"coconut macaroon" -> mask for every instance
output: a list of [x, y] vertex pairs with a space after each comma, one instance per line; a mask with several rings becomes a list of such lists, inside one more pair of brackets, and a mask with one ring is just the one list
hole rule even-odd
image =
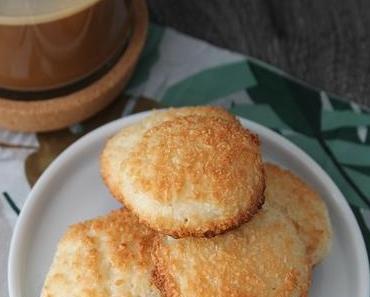
[[68, 229], [59, 243], [54, 259], [42, 290], [41, 297], [80, 297], [103, 296], [111, 297], [134, 296], [159, 297], [160, 293], [150, 280], [153, 268], [150, 254], [154, 235], [152, 231], [144, 225], [140, 225], [135, 217], [126, 210], [118, 210], [107, 215], [90, 221], [73, 225]]
[[311, 264], [314, 265], [320, 262], [325, 257], [329, 250], [331, 242], [332, 231], [327, 209], [325, 204], [317, 193], [313, 190], [299, 178], [288, 171], [284, 170], [273, 164], [265, 164], [266, 186], [265, 194], [267, 202], [273, 206], [278, 208], [288, 215], [295, 223], [301, 236], [305, 243]]
[[101, 174], [105, 183], [114, 197], [120, 201], [122, 201], [122, 193], [118, 190], [120, 166], [128, 157], [129, 152], [140, 140], [145, 132], [151, 128], [163, 122], [168, 121], [180, 116], [197, 115], [211, 116], [220, 117], [224, 119], [238, 123], [238, 120], [232, 115], [222, 108], [219, 107], [203, 106], [197, 107], [170, 108], [165, 110], [157, 110], [153, 111], [143, 120], [139, 122], [123, 128], [107, 142], [101, 156], [100, 160]]
[[168, 236], [158, 234], [154, 244], [153, 259], [156, 268], [152, 278], [164, 297], [182, 296], [203, 297], [211, 296], [226, 297], [232, 296], [285, 297], [299, 297], [308, 296], [311, 274], [311, 267], [308, 262], [305, 247], [292, 222], [288, 217], [275, 208], [266, 208], [257, 213], [251, 221], [230, 232], [209, 239], [203, 238], [188, 238], [174, 239]]
[[[113, 195], [138, 216], [140, 220], [155, 230], [175, 237], [196, 236], [210, 237], [236, 227], [250, 219], [258, 210], [264, 202], [264, 177], [258, 138], [240, 125], [238, 121], [215, 115], [199, 115], [178, 116], [170, 120], [158, 123], [143, 133], [131, 131], [122, 131], [119, 137], [119, 142], [126, 145], [126, 150], [121, 148], [112, 154], [112, 146], [108, 144], [103, 153], [102, 160], [102, 174]], [[114, 166], [106, 164], [113, 164], [112, 155], [117, 156]]]

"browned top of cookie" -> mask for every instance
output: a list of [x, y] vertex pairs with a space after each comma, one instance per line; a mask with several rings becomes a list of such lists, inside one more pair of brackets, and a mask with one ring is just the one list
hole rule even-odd
[[288, 215], [295, 223], [306, 245], [310, 260], [313, 265], [319, 263], [325, 257], [329, 250], [331, 243], [332, 232], [328, 212], [325, 204], [318, 194], [308, 185], [299, 178], [290, 172], [272, 164], [265, 164], [266, 184], [266, 192], [265, 190], [266, 201], [274, 207], [278, 208]]
[[146, 131], [129, 153], [126, 160], [122, 162], [119, 173], [119, 190], [127, 206], [144, 222], [157, 231], [178, 237], [189, 236], [211, 236], [237, 226], [251, 218], [263, 203], [264, 179], [259, 142], [257, 136], [241, 126], [237, 121], [226, 120], [220, 117], [197, 115], [191, 115], [170, 120], [157, 125]]
[[145, 119], [129, 126], [123, 128], [116, 134], [112, 138], [107, 141], [101, 156], [101, 169], [102, 177], [115, 198], [122, 202], [122, 194], [117, 189], [119, 181], [119, 169], [123, 161], [127, 159], [128, 154], [141, 138], [146, 131], [163, 122], [172, 120], [178, 117], [192, 115], [198, 115], [219, 117], [229, 121], [238, 122], [235, 117], [222, 108], [209, 106], [200, 106], [196, 107], [171, 108], [164, 110], [152, 111]]
[[184, 296], [203, 297], [211, 296], [226, 297], [232, 296], [237, 297], [253, 296], [264, 297], [298, 297], [307, 296], [310, 284], [310, 276], [311, 270], [307, 260], [305, 247], [292, 222], [278, 210], [273, 208], [262, 210], [253, 217], [251, 221], [230, 232], [208, 239], [204, 238], [188, 238], [174, 239], [168, 236], [158, 235], [154, 247], [153, 257], [156, 268], [154, 275], [155, 282], [164, 297]]
[[77, 297], [106, 296], [149, 296], [154, 297], [161, 296], [151, 281], [151, 275], [153, 267], [151, 259], [151, 252], [154, 233], [148, 228], [140, 224], [136, 218], [126, 210], [118, 210], [100, 218], [73, 225], [68, 229], [60, 241], [51, 267], [46, 278], [41, 295], [43, 297], [62, 297], [66, 296]]

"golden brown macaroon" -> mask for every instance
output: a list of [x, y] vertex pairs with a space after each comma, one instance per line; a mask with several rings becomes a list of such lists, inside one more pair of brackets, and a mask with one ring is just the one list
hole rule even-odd
[[[153, 112], [146, 118], [140, 122], [124, 128], [108, 141], [101, 156], [101, 174], [107, 186], [115, 198], [130, 208], [134, 213], [138, 215], [140, 220], [155, 229], [178, 237], [191, 235], [198, 236], [212, 236], [232, 228], [249, 219], [258, 209], [263, 202], [263, 193], [264, 183], [259, 151], [259, 145], [257, 137], [242, 127], [237, 119], [222, 108], [204, 106], [202, 107], [194, 107], [176, 108]], [[145, 134], [153, 133], [153, 129], [162, 124], [171, 122], [180, 117], [185, 117], [190, 115], [214, 118], [213, 122], [218, 122], [217, 127], [222, 127], [218, 133], [214, 132], [217, 128], [203, 125], [199, 131], [208, 132], [215, 137], [223, 136], [219, 139], [214, 138], [210, 146], [202, 146], [202, 142], [206, 137], [201, 138], [198, 145], [193, 147], [203, 148], [203, 155], [217, 151], [221, 151], [221, 155], [213, 162], [209, 162], [213, 157], [209, 155], [199, 162], [197, 166], [202, 166], [201, 171], [197, 170], [196, 174], [203, 176], [206, 188], [196, 184], [196, 188], [190, 189], [197, 200], [202, 191], [213, 191], [213, 196], [218, 196], [220, 202], [229, 208], [221, 216], [217, 214], [211, 204], [203, 201], [206, 224], [198, 220], [190, 221], [188, 217], [173, 218], [171, 223], [172, 210], [178, 207], [187, 209], [185, 204], [166, 207], [167, 211], [164, 215], [160, 214], [157, 208], [147, 209], [151, 214], [158, 215], [154, 220], [149, 216], [141, 215], [139, 210], [135, 206], [138, 191], [128, 196], [122, 188], [122, 170], [130, 160], [131, 152], [136, 149], [135, 155], [140, 154], [145, 158], [152, 154], [151, 150], [145, 153], [138, 152], [137, 148], [143, 140]], [[181, 179], [180, 172], [173, 169], [184, 170], [179, 163], [177, 167], [170, 164], [173, 160], [167, 159], [167, 165], [163, 163], [166, 168], [161, 177], [155, 173], [155, 168], [148, 166], [151, 164], [142, 164], [143, 168], [136, 168], [144, 173], [149, 169], [157, 177], [165, 179], [167, 174], [170, 178], [175, 173], [173, 177], [177, 180]], [[238, 182], [230, 180], [248, 170], [251, 176], [255, 172], [254, 177], [249, 176], [252, 180], [251, 184], [235, 189], [228, 189]], [[182, 151], [187, 154], [192, 151], [192, 144], [188, 142], [190, 138], [196, 138], [200, 133], [185, 137], [188, 132], [187, 128], [182, 128], [180, 137], [185, 136], [184, 143], [177, 143]], [[232, 163], [237, 163], [235, 153], [244, 145], [244, 154], [242, 160], [249, 167], [236, 166], [230, 169], [224, 167]], [[237, 195], [241, 196], [247, 192], [241, 201], [229, 204], [234, 198], [229, 199], [223, 190], [232, 192]], [[153, 155], [161, 156], [162, 153], [154, 143]], [[243, 135], [233, 152], [231, 145], [238, 142], [238, 136]], [[190, 202], [193, 209], [198, 206], [200, 201]], [[163, 193], [151, 200], [157, 203], [155, 199], [162, 199]], [[204, 175], [202, 171], [208, 170], [211, 168], [215, 170]], [[170, 181], [168, 191], [173, 186], [178, 188], [179, 184], [172, 185]], [[240, 211], [236, 210], [238, 202], [242, 203]], [[185, 193], [189, 190], [188, 185], [183, 184]], [[161, 142], [166, 142], [166, 136], [162, 134]], [[210, 185], [205, 179], [211, 176]], [[218, 220], [213, 223], [211, 222], [216, 215]], [[191, 151], [185, 152], [189, 146]], [[220, 189], [224, 185], [228, 186], [224, 189]], [[227, 148], [225, 153], [222, 146]], [[198, 163], [195, 158], [193, 164]], [[181, 199], [181, 192], [178, 198]], [[231, 143], [227, 143], [230, 138]], [[183, 176], [188, 181], [192, 181]], [[175, 220], [178, 224], [173, 224]], [[233, 131], [237, 134], [232, 135]]]
[[219, 107], [204, 106], [194, 107], [172, 108], [164, 110], [157, 110], [153, 111], [143, 120], [139, 122], [123, 128], [116, 134], [112, 138], [108, 140], [102, 153], [100, 162], [101, 170], [101, 174], [105, 183], [115, 198], [119, 201], [123, 202], [122, 195], [117, 189], [119, 181], [118, 178], [119, 169], [122, 163], [127, 157], [129, 152], [141, 138], [146, 131], [162, 122], [172, 120], [177, 117], [182, 116], [195, 115], [199, 115], [220, 117], [224, 119], [238, 123], [238, 120], [224, 109]]
[[[123, 161], [117, 171], [110, 173], [117, 177], [117, 182], [110, 190], [143, 222], [158, 232], [177, 237], [195, 236], [202, 237], [211, 237], [236, 227], [250, 219], [258, 210], [264, 202], [264, 177], [258, 138], [240, 125], [239, 122], [226, 120], [219, 117], [193, 115], [182, 117], [177, 117], [172, 120], [163, 122], [146, 131], [128, 153], [127, 158]], [[120, 141], [131, 141], [127, 138]]]
[[293, 220], [297, 227], [300, 234], [306, 245], [310, 261], [314, 265], [320, 262], [326, 255], [330, 249], [331, 241], [332, 231], [327, 209], [325, 204], [317, 193], [313, 190], [299, 178], [287, 170], [284, 170], [273, 164], [265, 164], [266, 186], [265, 194], [266, 200], [271, 206], [278, 208], [288, 215]]
[[153, 259], [156, 268], [152, 278], [164, 297], [215, 297], [243, 297], [247, 296], [266, 297], [304, 297], [308, 296], [311, 274], [311, 267], [308, 263], [305, 247], [292, 222], [288, 217], [275, 208], [264, 208], [254, 216], [252, 220], [236, 229], [221, 235], [209, 239], [203, 238], [187, 238], [175, 239], [171, 237], [158, 234], [154, 244]]
[[137, 219], [127, 210], [118, 210], [100, 218], [73, 225], [68, 229], [59, 243], [53, 262], [47, 276], [40, 297], [90, 297], [94, 296], [105, 297], [137, 296], [150, 297], [159, 297], [160, 293], [151, 280], [153, 266], [150, 254], [154, 235], [152, 231], [144, 225], [140, 225]]

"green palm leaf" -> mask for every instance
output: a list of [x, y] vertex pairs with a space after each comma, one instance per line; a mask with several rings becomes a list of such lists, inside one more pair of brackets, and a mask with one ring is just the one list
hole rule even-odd
[[[266, 104], [271, 106], [278, 118], [288, 125], [292, 131], [299, 132], [288, 137], [293, 141], [314, 157], [323, 168], [328, 172], [344, 193], [352, 205], [368, 207], [370, 204], [365, 193], [356, 184], [345, 170], [342, 163], [343, 161], [353, 165], [364, 165], [368, 164], [368, 146], [361, 146], [355, 143], [347, 143], [337, 139], [333, 144], [330, 139], [325, 139], [325, 132], [322, 131], [322, 107], [321, 96], [319, 92], [309, 87], [283, 76], [277, 74], [255, 63], [251, 63], [251, 68], [257, 80], [258, 84], [253, 87], [248, 89], [248, 93], [255, 103], [260, 104]], [[331, 107], [343, 111], [353, 111], [350, 103], [344, 103], [329, 97]], [[354, 154], [358, 152], [358, 156], [353, 157], [347, 156], [348, 153]]]
[[255, 85], [256, 83], [255, 79], [246, 61], [231, 63], [211, 68], [203, 71], [177, 83], [169, 88], [164, 95], [161, 101], [162, 104], [169, 106], [200, 105], [209, 103], [214, 100]]

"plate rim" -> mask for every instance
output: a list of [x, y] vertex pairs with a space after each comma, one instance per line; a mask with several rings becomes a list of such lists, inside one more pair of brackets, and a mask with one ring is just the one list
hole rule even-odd
[[[10, 297], [20, 297], [21, 288], [20, 279], [16, 276], [20, 274], [21, 260], [21, 245], [22, 241], [28, 221], [32, 220], [32, 213], [37, 209], [38, 201], [37, 196], [48, 182], [49, 176], [53, 176], [53, 174], [63, 162], [80, 149], [102, 136], [107, 136], [107, 131], [117, 130], [121, 127], [126, 126], [141, 119], [152, 111], [144, 111], [123, 117], [105, 124], [91, 131], [77, 140], [69, 146], [61, 153], [57, 156], [39, 178], [28, 195], [15, 225], [10, 243], [8, 259], [8, 292]], [[364, 261], [359, 261], [358, 271], [361, 279], [358, 279], [359, 284], [363, 287], [363, 293], [360, 297], [368, 297], [370, 294], [370, 276], [368, 256], [363, 236], [357, 221], [345, 197], [331, 178], [317, 162], [299, 147], [287, 139], [267, 127], [250, 120], [240, 117], [238, 117], [242, 124], [252, 131], [257, 130], [262, 134], [266, 135], [271, 141], [284, 145], [285, 150], [309, 166], [309, 169], [323, 180], [327, 189], [332, 195], [332, 199], [334, 199], [336, 204], [346, 216], [352, 231], [352, 235], [355, 240], [357, 249], [356, 254], [358, 258], [367, 259]]]

